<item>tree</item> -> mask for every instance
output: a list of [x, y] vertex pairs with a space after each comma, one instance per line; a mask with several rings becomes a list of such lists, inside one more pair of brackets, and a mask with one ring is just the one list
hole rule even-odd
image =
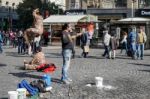
[[63, 12], [63, 10], [58, 7], [59, 6], [54, 3], [49, 2], [45, 2], [47, 1], [45, 0], [44, 1], [43, 3], [42, 0], [23, 0], [23, 2], [18, 4], [17, 10], [16, 10], [19, 16], [19, 28], [25, 28], [25, 29], [30, 27], [31, 25], [32, 27], [33, 18], [32, 13], [33, 9], [38, 8], [39, 8], [41, 13], [43, 17], [45, 17], [45, 13], [48, 12], [49, 12], [50, 15], [55, 14], [57, 14], [59, 10], [59, 14], [62, 14]]

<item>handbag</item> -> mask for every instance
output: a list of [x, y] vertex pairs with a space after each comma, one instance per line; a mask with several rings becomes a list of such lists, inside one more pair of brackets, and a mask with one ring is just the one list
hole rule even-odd
[[83, 48], [84, 52], [89, 52], [89, 46], [84, 46]]

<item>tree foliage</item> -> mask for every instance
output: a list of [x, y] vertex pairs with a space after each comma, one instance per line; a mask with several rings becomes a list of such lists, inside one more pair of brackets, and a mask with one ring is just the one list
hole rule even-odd
[[60, 15], [61, 14], [63, 13], [63, 10], [59, 8], [59, 6], [54, 3], [48, 2], [45, 1], [47, 0], [43, 0], [43, 3], [42, 0], [23, 0], [23, 1], [21, 4], [20, 2], [17, 8], [17, 12], [19, 16], [19, 27], [22, 28], [30, 28], [28, 27], [32, 26], [33, 18], [32, 13], [33, 9], [38, 8], [39, 8], [42, 15], [44, 18], [45, 11], [48, 11], [50, 15], [54, 14], [58, 14], [58, 11]]

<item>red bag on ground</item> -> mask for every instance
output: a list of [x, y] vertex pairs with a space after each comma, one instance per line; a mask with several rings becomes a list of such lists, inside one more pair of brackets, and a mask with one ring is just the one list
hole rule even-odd
[[42, 71], [46, 73], [49, 72], [54, 72], [56, 68], [56, 66], [52, 63], [48, 64], [41, 64], [41, 65], [36, 67], [37, 72], [38, 71]]

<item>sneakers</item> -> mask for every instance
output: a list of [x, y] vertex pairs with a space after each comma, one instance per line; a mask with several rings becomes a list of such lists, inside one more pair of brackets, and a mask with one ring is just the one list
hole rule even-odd
[[67, 84], [67, 85], [71, 83], [71, 82], [67, 80], [66, 80], [61, 81], [65, 84]]
[[65, 80], [63, 80], [61, 81], [65, 84], [71, 84], [72, 83], [72, 79], [69, 78]]
[[72, 79], [68, 78], [67, 80], [70, 82], [72, 82]]

